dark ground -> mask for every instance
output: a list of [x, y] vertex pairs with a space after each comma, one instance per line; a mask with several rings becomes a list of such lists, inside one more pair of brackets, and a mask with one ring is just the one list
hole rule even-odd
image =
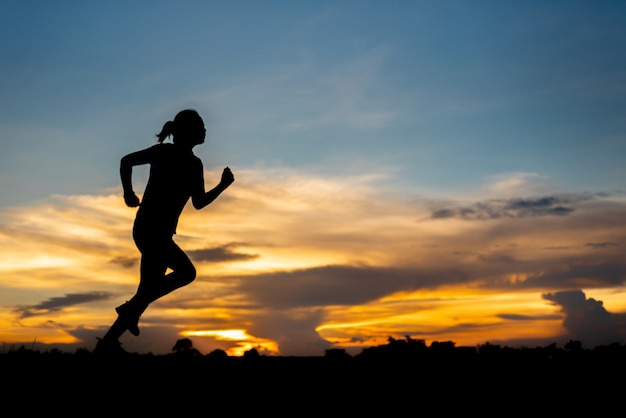
[[586, 351], [577, 346], [567, 350], [554, 347], [527, 349], [513, 349], [487, 345], [475, 348], [454, 346], [450, 343], [436, 344], [427, 347], [418, 341], [408, 339], [404, 341], [391, 340], [388, 345], [366, 349], [358, 356], [350, 356], [341, 350], [329, 350], [321, 357], [265, 357], [252, 352], [243, 357], [230, 357], [218, 352], [202, 355], [193, 349], [160, 356], [135, 354], [119, 357], [101, 357], [83, 349], [75, 353], [43, 352], [20, 349], [0, 354], [2, 411], [16, 411], [2, 416], [62, 415], [67, 416], [135, 416], [193, 414], [204, 416], [227, 415], [236, 417], [249, 415], [272, 416], [348, 416], [436, 415], [529, 416], [623, 416], [626, 396], [626, 347], [615, 344]]

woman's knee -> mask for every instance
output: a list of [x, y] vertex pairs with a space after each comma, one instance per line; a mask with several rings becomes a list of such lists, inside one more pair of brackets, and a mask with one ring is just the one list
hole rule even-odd
[[182, 279], [185, 284], [189, 284], [194, 281], [197, 275], [197, 271], [195, 267], [192, 265], [188, 265], [183, 271], [179, 270]]

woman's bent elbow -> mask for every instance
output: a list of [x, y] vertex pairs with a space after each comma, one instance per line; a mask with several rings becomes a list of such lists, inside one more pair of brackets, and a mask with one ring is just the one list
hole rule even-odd
[[207, 206], [208, 203], [203, 200], [204, 199], [198, 198], [196, 199], [192, 199], [192, 205], [196, 210], [200, 210]]

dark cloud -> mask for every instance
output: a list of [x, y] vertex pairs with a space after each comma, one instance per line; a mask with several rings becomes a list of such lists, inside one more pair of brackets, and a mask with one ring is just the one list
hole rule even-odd
[[332, 344], [322, 338], [315, 330], [324, 320], [324, 311], [315, 309], [309, 310], [295, 310], [272, 310], [264, 313], [256, 317], [254, 323], [248, 331], [252, 334], [273, 340], [278, 344], [281, 355], [322, 355], [326, 349], [332, 348]]
[[598, 301], [592, 298], [587, 299], [585, 293], [579, 290], [548, 293], [541, 295], [544, 299], [552, 302], [557, 305], [560, 305], [565, 316], [563, 326], [567, 331], [571, 339], [580, 341], [590, 346], [604, 345], [624, 341], [624, 328], [620, 323], [616, 317], [605, 309], [602, 301]]
[[333, 265], [285, 272], [268, 273], [237, 279], [240, 283], [238, 289], [263, 306], [276, 309], [283, 309], [299, 307], [362, 304], [399, 291], [406, 291], [454, 283], [461, 283], [467, 280], [467, 275], [459, 271], [439, 271], [415, 270], [362, 266]]
[[66, 307], [98, 301], [108, 300], [116, 296], [108, 292], [99, 292], [95, 292], [68, 294], [64, 296], [50, 298], [36, 305], [24, 306], [20, 306], [14, 309], [20, 318], [24, 318], [39, 315], [46, 314], [59, 311]]
[[606, 248], [620, 246], [616, 243], [608, 242], [589, 242], [591, 243], [586, 243], [585, 246], [594, 249], [602, 249]]
[[477, 255], [477, 259], [485, 263], [492, 264], [511, 264], [519, 262], [515, 257], [507, 254], [498, 254], [496, 253], [494, 254]]
[[528, 287], [546, 288], [555, 287], [562, 288], [567, 287], [571, 288], [592, 287], [609, 287], [622, 286], [626, 281], [626, 262], [616, 261], [604, 261], [592, 260], [588, 262], [575, 262], [567, 263], [565, 267], [559, 263], [555, 263], [551, 266], [547, 266], [546, 270], [539, 274], [532, 275], [525, 281], [524, 285]]
[[518, 314], [510, 314], [504, 313], [506, 314], [501, 314], [497, 315], [499, 318], [507, 320], [520, 321], [533, 320], [531, 321], [540, 320], [551, 320], [561, 317], [556, 315], [546, 315], [538, 316]]
[[[567, 258], [547, 264], [544, 260], [519, 260], [511, 256], [495, 254], [477, 257], [471, 264], [458, 264], [453, 267], [413, 268], [399, 268], [362, 265], [333, 265], [288, 271], [257, 274], [253, 276], [237, 277], [232, 278], [233, 288], [245, 295], [248, 304], [277, 309], [288, 309], [298, 307], [316, 307], [338, 305], [357, 305], [367, 303], [397, 292], [405, 292], [448, 285], [463, 285], [470, 282], [494, 289], [500, 288], [509, 290], [513, 287], [531, 289], [552, 289], [607, 288], [621, 286], [626, 282], [626, 260], [604, 261], [592, 258], [580, 261]], [[526, 279], [512, 283], [505, 278], [512, 276], [524, 275]]]
[[121, 266], [125, 268], [129, 268], [133, 267], [138, 263], [139, 259], [138, 257], [119, 256], [119, 257], [112, 258], [111, 263], [120, 265]]
[[192, 260], [200, 262], [223, 262], [242, 261], [246, 261], [258, 258], [258, 254], [247, 254], [233, 251], [233, 248], [237, 246], [236, 244], [229, 244], [223, 246], [187, 251], [188, 254]]
[[[233, 248], [237, 247], [237, 244], [229, 244], [223, 246], [194, 250], [190, 250], [186, 251], [191, 259], [198, 262], [223, 262], [246, 261], [258, 258], [258, 254], [248, 254], [234, 251]], [[111, 263], [119, 265], [125, 268], [130, 268], [135, 266], [139, 261], [139, 257], [118, 256], [112, 259]]]
[[524, 218], [540, 216], [561, 216], [568, 215], [574, 211], [577, 203], [595, 198], [595, 195], [581, 193], [579, 194], [558, 195], [533, 198], [495, 199], [482, 202], [477, 202], [468, 206], [452, 207], [445, 207], [434, 209], [431, 214], [431, 218], [435, 219], [452, 218], [458, 218], [468, 220], [481, 220], [505, 218]]

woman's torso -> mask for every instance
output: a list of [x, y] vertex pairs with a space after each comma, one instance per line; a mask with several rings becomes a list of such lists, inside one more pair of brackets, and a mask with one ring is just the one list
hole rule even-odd
[[159, 144], [150, 148], [150, 174], [135, 221], [135, 227], [151, 233], [175, 234], [179, 216], [193, 192], [194, 188], [201, 187], [202, 177], [202, 165], [199, 159], [190, 150], [171, 144]]

